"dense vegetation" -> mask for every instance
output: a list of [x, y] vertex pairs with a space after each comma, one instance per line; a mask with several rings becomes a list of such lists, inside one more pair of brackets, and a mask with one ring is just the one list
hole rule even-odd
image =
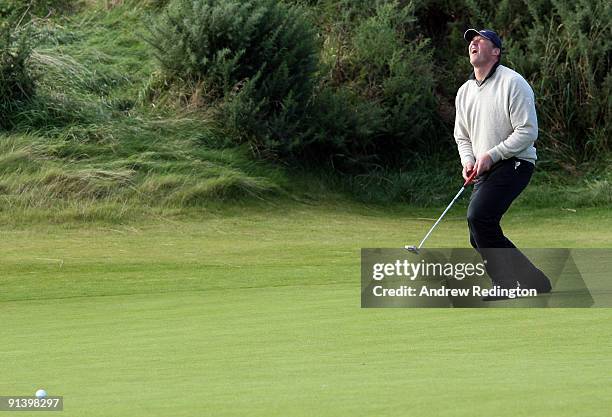
[[612, 5], [602, 0], [477, 1], [473, 0], [368, 1], [176, 0], [33, 0], [22, 2], [0, 0], [0, 155], [0, 193], [6, 202], [2, 210], [52, 207], [82, 213], [108, 205], [125, 208], [143, 204], [165, 208], [206, 205], [214, 201], [275, 194], [310, 195], [330, 187], [368, 201], [405, 201], [431, 205], [447, 199], [447, 192], [456, 186], [457, 163], [452, 135], [454, 93], [471, 71], [462, 34], [467, 27], [494, 27], [505, 40], [503, 63], [523, 73], [535, 90], [540, 121], [539, 155], [542, 169], [531, 192], [536, 204], [610, 204], [610, 171], [600, 169], [610, 161], [611, 78], [610, 73]]
[[[170, 76], [180, 74], [192, 79], [195, 71], [211, 94], [223, 87], [227, 102], [233, 102], [232, 89], [240, 89], [241, 101], [251, 103], [239, 107], [242, 120], [241, 131], [252, 132], [249, 138], [258, 149], [281, 150], [297, 158], [321, 161], [357, 162], [361, 170], [371, 163], [402, 168], [417, 152], [439, 152], [441, 143], [450, 148], [449, 133], [453, 118], [452, 104], [456, 89], [467, 77], [469, 67], [461, 34], [468, 27], [494, 27], [506, 41], [503, 62], [521, 72], [531, 82], [537, 95], [541, 122], [541, 138], [549, 159], [563, 166], [573, 166], [609, 150], [610, 120], [610, 66], [612, 5], [604, 1], [543, 0], [539, 1], [510, 0], [502, 2], [476, 1], [310, 1], [307, 8], [264, 1], [246, 2], [239, 8], [232, 3], [210, 0], [193, 2], [175, 0], [156, 25], [151, 28], [162, 70]], [[301, 71], [292, 70], [297, 78], [308, 75], [317, 88], [311, 92], [311, 83], [293, 83], [290, 105], [285, 104], [286, 94], [277, 99], [267, 91], [270, 83], [286, 85], [287, 81], [277, 72], [283, 62], [288, 70], [298, 62], [292, 54], [312, 52], [314, 39], [313, 31], [304, 21], [307, 14], [318, 23], [320, 66], [317, 75], [312, 70], [314, 59], [300, 63]], [[261, 34], [252, 35], [251, 22], [263, 15], [275, 30], [264, 43]], [[262, 97], [267, 97], [289, 115], [279, 118], [261, 105]], [[260, 74], [248, 74], [254, 68], [268, 67], [266, 80], [259, 80]], [[290, 27], [276, 22], [279, 12], [295, 23]], [[186, 47], [187, 43], [207, 50], [204, 57]], [[176, 66], [189, 66], [195, 63], [200, 67], [177, 70]], [[224, 71], [231, 71], [238, 76], [217, 76]], [[262, 119], [274, 125], [262, 130]], [[286, 45], [278, 44], [277, 39], [292, 40]], [[309, 122], [301, 125], [291, 115]], [[258, 48], [244, 47], [253, 43], [254, 38]], [[301, 102], [299, 113], [292, 109]], [[293, 146], [279, 146], [289, 141]]]

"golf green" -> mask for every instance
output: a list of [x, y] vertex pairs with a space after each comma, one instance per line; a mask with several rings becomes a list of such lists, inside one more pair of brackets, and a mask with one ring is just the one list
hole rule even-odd
[[[201, 220], [117, 226], [92, 225], [36, 226], [2, 230], [0, 273], [0, 315], [2, 327], [0, 395], [32, 395], [38, 387], [64, 397], [64, 416], [400, 416], [608, 416], [612, 405], [609, 393], [612, 371], [611, 329], [608, 309], [360, 309], [359, 254], [360, 247], [394, 247], [416, 241], [431, 222], [419, 219], [436, 215], [433, 211], [391, 213], [357, 208], [342, 211], [330, 206], [224, 216], [209, 216]], [[612, 223], [605, 211], [594, 209], [576, 213], [544, 210], [509, 217], [505, 225], [509, 235], [521, 246], [606, 246]], [[432, 246], [465, 246], [465, 222], [458, 216], [447, 220], [432, 238]]]

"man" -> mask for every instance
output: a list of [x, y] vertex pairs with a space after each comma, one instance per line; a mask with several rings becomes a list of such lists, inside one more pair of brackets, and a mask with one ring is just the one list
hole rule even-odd
[[472, 171], [476, 170], [476, 179], [467, 214], [471, 245], [487, 260], [487, 269], [494, 285], [504, 288], [534, 288], [539, 292], [549, 292], [551, 288], [549, 279], [527, 259], [503, 233], [500, 224], [502, 216], [527, 185], [532, 175], [537, 157], [534, 145], [538, 132], [534, 93], [524, 78], [516, 72], [500, 64], [502, 53], [502, 41], [495, 31], [468, 29], [463, 36], [469, 44], [469, 58], [474, 71], [470, 78], [459, 88], [456, 98], [456, 116], [454, 134], [463, 167], [463, 177], [467, 180]]

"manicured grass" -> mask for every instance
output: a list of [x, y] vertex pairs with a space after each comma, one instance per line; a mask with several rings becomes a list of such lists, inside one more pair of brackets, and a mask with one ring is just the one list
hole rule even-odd
[[[229, 208], [224, 212], [201, 212], [199, 216], [126, 225], [76, 224], [61, 226], [27, 225], [2, 229], [0, 277], [3, 370], [0, 376], [1, 395], [27, 395], [44, 386], [51, 395], [64, 395], [66, 416], [232, 416], [345, 415], [368, 416], [606, 416], [612, 406], [608, 393], [612, 368], [608, 309], [427, 310], [411, 309], [365, 310], [359, 307], [359, 248], [364, 247], [394, 247], [417, 241], [427, 229], [438, 211], [403, 209], [386, 210], [346, 204], [292, 205]], [[505, 225], [508, 234], [521, 246], [558, 247], [609, 247], [612, 220], [602, 208], [572, 212], [549, 209], [511, 212]], [[465, 226], [459, 207], [432, 237], [431, 246], [466, 246]]]

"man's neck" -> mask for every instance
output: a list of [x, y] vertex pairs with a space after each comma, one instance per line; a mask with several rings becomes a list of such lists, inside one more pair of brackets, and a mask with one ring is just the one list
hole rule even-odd
[[478, 82], [482, 82], [486, 77], [497, 62], [493, 62], [479, 67], [474, 67], [474, 75], [475, 77]]

